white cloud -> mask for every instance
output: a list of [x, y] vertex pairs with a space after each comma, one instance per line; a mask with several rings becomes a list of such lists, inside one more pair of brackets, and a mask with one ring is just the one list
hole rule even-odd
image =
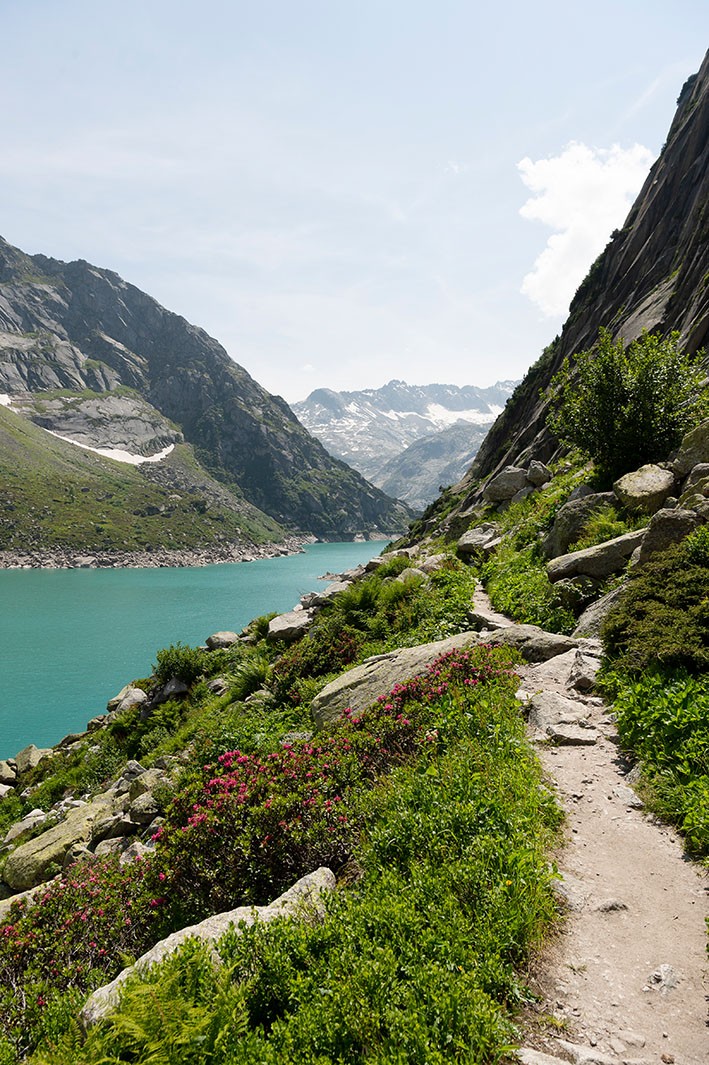
[[532, 194], [519, 211], [525, 219], [540, 221], [555, 231], [523, 281], [521, 290], [549, 316], [564, 316], [577, 288], [594, 260], [603, 249], [613, 229], [621, 226], [653, 160], [652, 152], [638, 143], [625, 150], [617, 144], [608, 149], [593, 148], [579, 142], [572, 142], [558, 155], [533, 161], [527, 157], [517, 164], [523, 181]]

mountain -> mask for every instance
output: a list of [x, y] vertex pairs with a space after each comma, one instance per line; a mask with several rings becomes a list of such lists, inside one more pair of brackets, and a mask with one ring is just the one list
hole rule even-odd
[[709, 341], [709, 52], [698, 73], [687, 79], [678, 99], [678, 107], [661, 154], [653, 166], [621, 230], [616, 230], [574, 296], [562, 333], [548, 347], [515, 392], [480, 449], [466, 482], [468, 486], [512, 462], [521, 461], [529, 454], [544, 459], [552, 455], [557, 444], [545, 426], [547, 403], [540, 395], [567, 356], [592, 347], [602, 326], [628, 343], [646, 330], [664, 335], [678, 330], [683, 348], [693, 353]]
[[382, 465], [374, 477], [374, 482], [388, 494], [405, 502], [415, 510], [422, 511], [437, 497], [442, 487], [458, 482], [470, 465], [488, 430], [488, 426], [476, 426], [461, 421], [447, 428], [417, 439], [403, 451]]
[[[456, 468], [455, 480], [460, 476], [484, 436], [479, 427], [488, 427], [503, 408], [516, 383], [504, 381], [487, 388], [438, 384], [411, 386], [400, 380], [393, 380], [381, 388], [347, 392], [319, 389], [311, 393], [305, 401], [293, 405], [294, 412], [311, 433], [321, 440], [332, 454], [352, 465], [381, 489], [392, 480], [399, 486], [398, 496], [416, 507], [432, 501], [441, 483], [449, 483], [444, 470]], [[413, 461], [418, 452], [404, 458], [403, 453], [410, 445], [437, 432], [445, 432], [458, 423], [466, 423], [471, 433], [467, 441], [459, 434], [445, 436], [427, 453], [428, 475], [423, 471], [422, 485], [407, 491], [395, 467], [387, 465], [401, 457], [407, 471], [414, 471]], [[434, 454], [438, 447], [441, 459], [440, 467], [436, 469]]]
[[204, 475], [215, 479], [283, 526], [323, 538], [344, 538], [365, 534], [383, 535], [406, 528], [408, 510], [366, 482], [359, 474], [334, 458], [301, 425], [283, 399], [270, 395], [211, 337], [113, 273], [81, 261], [66, 263], [40, 255], [28, 256], [0, 238], [0, 392], [8, 395], [14, 408], [44, 428], [91, 446], [121, 448], [142, 456], [183, 441], [191, 447]]

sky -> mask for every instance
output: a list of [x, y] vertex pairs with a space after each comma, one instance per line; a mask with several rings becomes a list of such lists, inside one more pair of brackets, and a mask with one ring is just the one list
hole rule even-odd
[[4, 41], [0, 121], [0, 235], [25, 251], [107, 267], [215, 337], [267, 389], [293, 402], [322, 387], [341, 390], [375, 389], [391, 379], [484, 386], [520, 377], [561, 329], [570, 299], [596, 256], [625, 217], [665, 139], [682, 85], [699, 68], [709, 41], [709, 4], [704, 0], [571, 0], [483, 4], [469, 0], [15, 0], [0, 0], [0, 33]]

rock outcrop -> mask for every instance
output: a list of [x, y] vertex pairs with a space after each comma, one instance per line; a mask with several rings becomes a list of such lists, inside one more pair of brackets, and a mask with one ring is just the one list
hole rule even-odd
[[324, 896], [335, 889], [335, 876], [329, 869], [322, 867], [303, 877], [287, 891], [266, 906], [243, 906], [210, 917], [198, 924], [183, 928], [158, 943], [138, 959], [135, 964], [126, 968], [110, 983], [96, 990], [87, 1001], [79, 1016], [85, 1029], [94, 1026], [114, 1011], [119, 1002], [122, 985], [135, 973], [143, 973], [169, 956], [190, 940], [194, 939], [213, 946], [232, 927], [237, 933], [257, 922], [264, 923], [283, 917], [294, 917], [312, 921], [321, 917], [324, 910]]

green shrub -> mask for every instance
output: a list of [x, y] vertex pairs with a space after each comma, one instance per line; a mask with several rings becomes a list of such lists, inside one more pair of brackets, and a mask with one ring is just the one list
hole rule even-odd
[[589, 548], [639, 528], [646, 519], [641, 519], [629, 522], [620, 514], [615, 506], [609, 505], [598, 509], [591, 514], [579, 537], [567, 550], [571, 552]]
[[607, 482], [646, 463], [663, 460], [680, 443], [682, 436], [707, 412], [707, 399], [701, 388], [704, 375], [695, 360], [680, 351], [678, 332], [664, 338], [646, 333], [626, 347], [621, 339], [614, 341], [610, 332], [602, 328], [595, 346], [566, 360], [553, 379], [547, 394], [552, 404], [547, 424], [563, 443], [578, 448], [593, 460], [600, 477]]
[[709, 670], [709, 527], [704, 526], [678, 544], [630, 572], [628, 586], [617, 606], [609, 613], [602, 627], [602, 636], [606, 654], [616, 670], [634, 676], [659, 665], [667, 669], [682, 668], [694, 673]]
[[172, 679], [178, 679], [189, 685], [199, 678], [208, 668], [208, 653], [196, 648], [189, 647], [179, 642], [157, 652], [157, 663], [153, 670], [156, 680], [162, 685]]

